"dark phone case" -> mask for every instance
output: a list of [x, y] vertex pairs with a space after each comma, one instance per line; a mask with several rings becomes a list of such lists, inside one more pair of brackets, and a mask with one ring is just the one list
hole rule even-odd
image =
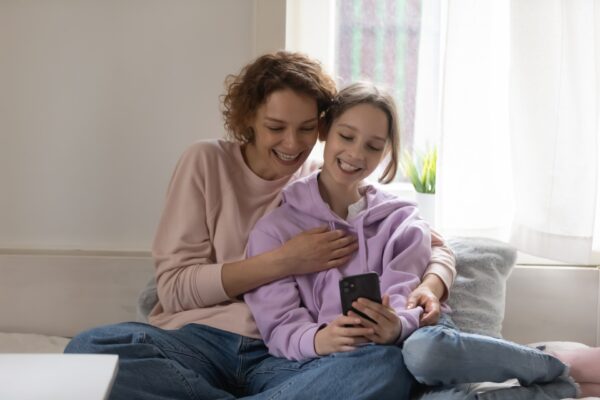
[[376, 322], [359, 311], [352, 308], [352, 303], [360, 297], [369, 299], [376, 302], [381, 303], [381, 298], [379, 282], [379, 276], [374, 272], [364, 274], [345, 277], [339, 281], [340, 294], [343, 314], [346, 315], [351, 310], [362, 317], [371, 321], [372, 322]]

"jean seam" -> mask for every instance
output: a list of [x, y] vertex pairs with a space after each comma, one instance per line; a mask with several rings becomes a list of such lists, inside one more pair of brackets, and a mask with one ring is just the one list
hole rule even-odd
[[180, 378], [183, 382], [183, 385], [189, 397], [190, 398], [195, 400], [200, 398], [195, 395], [195, 394], [192, 387], [189, 383], [185, 377], [178, 368], [174, 365], [172, 363], [176, 362], [172, 360], [168, 360], [172, 362], [167, 363], [167, 364]]

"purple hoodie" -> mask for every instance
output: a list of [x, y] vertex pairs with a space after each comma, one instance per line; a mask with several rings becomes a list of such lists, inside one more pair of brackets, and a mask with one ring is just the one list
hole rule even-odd
[[398, 340], [399, 344], [418, 327], [422, 307], [406, 310], [407, 297], [420, 282], [431, 255], [431, 239], [428, 224], [418, 216], [418, 211], [414, 203], [408, 202], [370, 186], [365, 187], [367, 207], [356, 216], [346, 221], [337, 216], [323, 200], [318, 189], [317, 172], [289, 185], [283, 192], [283, 204], [261, 218], [250, 233], [247, 251], [249, 257], [273, 250], [303, 231], [328, 224], [333, 229], [342, 229], [358, 237], [359, 250], [345, 266], [311, 274], [292, 276], [265, 285], [247, 293], [244, 297], [253, 314], [259, 330], [271, 354], [280, 357], [296, 360], [318, 357], [314, 347], [314, 337], [319, 328], [335, 319], [342, 314], [339, 286], [339, 280], [346, 276], [375, 271], [380, 277], [381, 293], [390, 295], [390, 303], [401, 319], [402, 332]]

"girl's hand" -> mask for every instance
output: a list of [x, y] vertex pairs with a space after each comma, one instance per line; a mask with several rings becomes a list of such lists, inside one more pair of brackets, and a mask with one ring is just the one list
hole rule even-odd
[[361, 321], [359, 318], [346, 316], [342, 315], [333, 321], [325, 327], [317, 332], [314, 340], [315, 350], [318, 355], [322, 356], [338, 352], [346, 352], [355, 350], [357, 345], [370, 342], [365, 337], [373, 334], [373, 329], [360, 326]]
[[420, 320], [420, 327], [436, 324], [441, 314], [441, 310], [439, 298], [434, 294], [432, 290], [425, 286], [419, 286], [409, 295], [407, 303], [407, 310], [420, 305], [424, 310]]
[[401, 321], [394, 309], [390, 307], [390, 300], [389, 295], [385, 294], [382, 299], [382, 304], [380, 304], [364, 298], [360, 298], [352, 304], [352, 307], [373, 319], [376, 323], [370, 321], [351, 311], [348, 312], [348, 316], [360, 319], [360, 324], [365, 327], [373, 329], [373, 333], [365, 335], [366, 338], [375, 343], [380, 344], [392, 344], [396, 342], [402, 331], [402, 326]]
[[328, 227], [320, 227], [306, 231], [295, 236], [280, 247], [278, 251], [281, 258], [283, 267], [286, 269], [287, 275], [294, 275], [311, 273], [342, 266], [347, 263], [358, 248], [358, 244], [355, 238], [346, 234], [344, 231], [338, 230], [330, 231]]

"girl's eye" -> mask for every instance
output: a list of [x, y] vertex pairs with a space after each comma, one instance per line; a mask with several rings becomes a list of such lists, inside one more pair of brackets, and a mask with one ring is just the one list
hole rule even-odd
[[313, 132], [316, 128], [316, 126], [311, 126], [309, 127], [302, 127], [299, 129], [303, 132]]
[[270, 131], [277, 132], [283, 131], [284, 128], [282, 127], [272, 127], [269, 126], [267, 127]]
[[368, 145], [368, 148], [373, 151], [379, 152], [383, 150], [382, 148], [377, 147], [370, 145]]
[[339, 135], [343, 140], [347, 141], [351, 141], [352, 139], [352, 137], [342, 134], [339, 134]]

